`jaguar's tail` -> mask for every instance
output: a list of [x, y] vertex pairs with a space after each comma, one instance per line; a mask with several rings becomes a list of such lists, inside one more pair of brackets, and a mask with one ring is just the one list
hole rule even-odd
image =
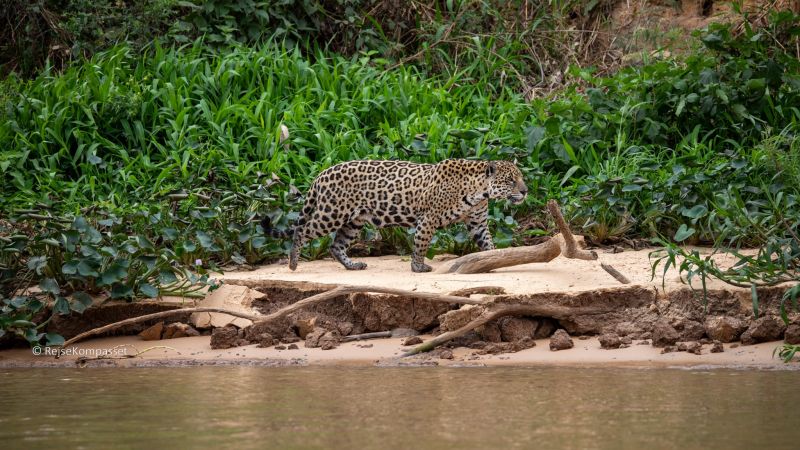
[[272, 222], [269, 216], [264, 215], [260, 223], [263, 230], [265, 236], [269, 236], [273, 238], [280, 239], [289, 239], [293, 237], [294, 229], [283, 230], [279, 230], [272, 227]]

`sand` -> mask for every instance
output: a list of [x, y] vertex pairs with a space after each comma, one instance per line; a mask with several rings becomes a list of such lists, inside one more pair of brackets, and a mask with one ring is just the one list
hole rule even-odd
[[[549, 263], [535, 263], [499, 269], [491, 273], [477, 274], [414, 273], [410, 269], [410, 262], [408, 257], [389, 256], [357, 259], [368, 263], [368, 269], [360, 271], [347, 271], [338, 263], [330, 259], [300, 262], [296, 271], [289, 270], [286, 264], [275, 264], [264, 266], [252, 271], [227, 272], [219, 278], [232, 284], [267, 280], [300, 281], [327, 284], [343, 284], [375, 286], [440, 293], [451, 292], [460, 289], [479, 286], [503, 286], [508, 294], [523, 294], [539, 292], [577, 292], [607, 287], [619, 287], [620, 283], [600, 267], [601, 262], [610, 264], [629, 278], [632, 285], [662, 286], [663, 263], [659, 268], [655, 280], [651, 279], [651, 260], [649, 256], [653, 249], [616, 253], [600, 253], [598, 261], [588, 261], [558, 257]], [[685, 286], [681, 282], [677, 271], [672, 266], [665, 277], [665, 285], [667, 289]], [[713, 258], [723, 266], [734, 264], [735, 258], [728, 254], [718, 254]], [[709, 281], [708, 289], [730, 287], [719, 281]], [[443, 263], [442, 258], [436, 258], [432, 261], [426, 260], [435, 270]]]

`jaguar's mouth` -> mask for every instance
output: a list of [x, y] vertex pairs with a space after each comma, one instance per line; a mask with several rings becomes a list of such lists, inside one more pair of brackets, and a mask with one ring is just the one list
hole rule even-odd
[[508, 199], [514, 204], [519, 204], [523, 202], [525, 198], [525, 195], [520, 193], [516, 193], [518, 194], [512, 194], [508, 196]]

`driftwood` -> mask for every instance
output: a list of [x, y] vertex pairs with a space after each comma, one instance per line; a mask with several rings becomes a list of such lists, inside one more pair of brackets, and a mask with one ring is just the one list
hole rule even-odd
[[342, 338], [341, 342], [347, 342], [380, 338], [403, 337], [409, 337], [418, 335], [419, 333], [415, 330], [407, 328], [398, 328], [388, 331], [383, 331], [349, 335]]
[[483, 251], [463, 256], [447, 262], [436, 271], [440, 273], [457, 273], [464, 274], [485, 273], [495, 269], [523, 264], [539, 262], [548, 262], [560, 255], [570, 258], [586, 260], [594, 260], [598, 258], [596, 252], [588, 251], [579, 248], [575, 239], [561, 213], [557, 202], [550, 200], [547, 206], [548, 210], [553, 217], [559, 230], [559, 234], [557, 234], [547, 241], [538, 245]]

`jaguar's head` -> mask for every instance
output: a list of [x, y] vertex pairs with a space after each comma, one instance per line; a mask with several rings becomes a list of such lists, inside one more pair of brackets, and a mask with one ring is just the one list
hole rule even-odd
[[523, 202], [528, 191], [521, 172], [514, 162], [506, 161], [491, 161], [487, 166], [487, 175], [490, 179], [489, 198], [496, 199], [508, 199], [514, 204], [519, 204]]

